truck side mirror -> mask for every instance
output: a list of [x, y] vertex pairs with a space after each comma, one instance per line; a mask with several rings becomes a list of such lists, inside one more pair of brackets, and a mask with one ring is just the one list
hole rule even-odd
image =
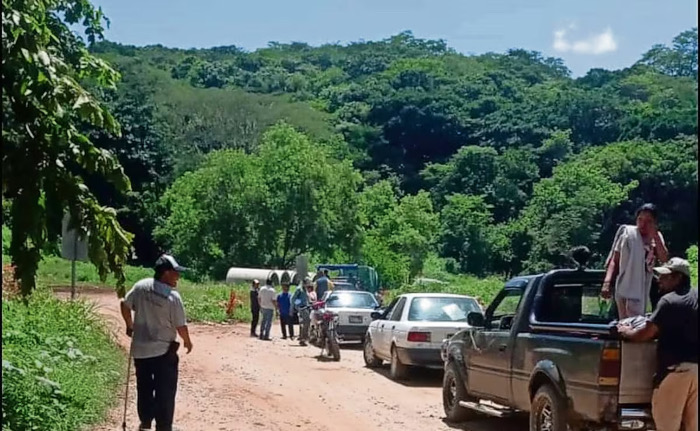
[[467, 318], [467, 322], [470, 326], [475, 327], [484, 327], [485, 325], [485, 319], [483, 313], [473, 311], [468, 313]]

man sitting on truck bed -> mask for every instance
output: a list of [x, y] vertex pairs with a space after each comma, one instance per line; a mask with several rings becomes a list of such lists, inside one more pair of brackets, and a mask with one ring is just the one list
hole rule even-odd
[[661, 267], [654, 268], [661, 290], [665, 293], [646, 325], [635, 328], [625, 325], [618, 325], [620, 335], [633, 341], [646, 341], [658, 336], [657, 349], [658, 365], [652, 399], [652, 414], [658, 431], [679, 431], [682, 423], [684, 430], [697, 430], [698, 408], [697, 402], [698, 380], [698, 302], [697, 289], [690, 289], [690, 265], [685, 259], [673, 258]]

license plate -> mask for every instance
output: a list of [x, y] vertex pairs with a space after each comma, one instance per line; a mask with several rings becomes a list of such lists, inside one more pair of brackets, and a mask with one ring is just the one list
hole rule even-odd
[[363, 319], [362, 320], [362, 316], [349, 316], [349, 323], [362, 323]]

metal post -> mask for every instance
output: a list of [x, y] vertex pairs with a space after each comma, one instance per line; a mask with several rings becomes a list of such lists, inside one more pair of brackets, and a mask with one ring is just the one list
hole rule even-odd
[[75, 299], [76, 281], [76, 263], [78, 248], [78, 238], [76, 233], [73, 244], [73, 258], [71, 261], [71, 300]]
[[73, 300], [75, 296], [76, 290], [76, 262], [75, 260], [71, 260], [71, 300]]

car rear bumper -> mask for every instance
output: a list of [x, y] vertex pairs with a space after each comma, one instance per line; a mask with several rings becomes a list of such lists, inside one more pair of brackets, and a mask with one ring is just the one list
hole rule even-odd
[[367, 331], [369, 325], [337, 325], [336, 330], [337, 334], [344, 340], [359, 340], [363, 339]]
[[396, 347], [397, 354], [400, 360], [403, 364], [421, 366], [437, 366], [441, 367], [443, 364], [440, 348], [420, 349], [415, 349]]

